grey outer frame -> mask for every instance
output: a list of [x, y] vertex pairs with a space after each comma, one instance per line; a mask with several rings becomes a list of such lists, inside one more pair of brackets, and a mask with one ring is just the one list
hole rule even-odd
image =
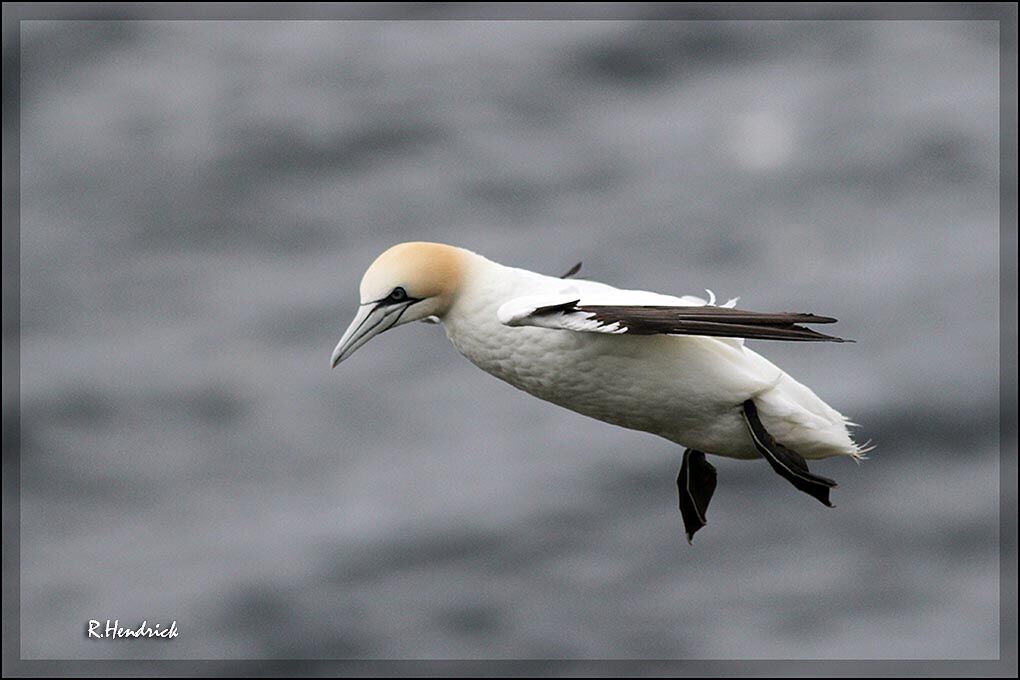
[[[1017, 676], [1017, 246], [1017, 8], [1014, 3], [753, 4], [747, 3], [637, 4], [585, 3], [422, 5], [408, 3], [324, 4], [139, 3], [61, 4], [4, 3], [3, 10], [4, 77], [3, 106], [3, 396], [3, 552], [3, 675], [147, 675], [381, 675], [622, 675], [717, 676], [721, 675], [998, 676]], [[20, 21], [46, 19], [607, 19], [611, 18], [646, 19], [984, 19], [1000, 21], [1000, 461], [1000, 659], [996, 661], [658, 661], [654, 660], [440, 661], [59, 661], [24, 661], [20, 659], [20, 465], [19, 456], [20, 254], [20, 147]]]

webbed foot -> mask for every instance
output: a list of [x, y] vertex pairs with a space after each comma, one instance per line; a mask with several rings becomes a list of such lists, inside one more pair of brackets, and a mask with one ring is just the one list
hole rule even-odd
[[679, 508], [683, 519], [687, 541], [692, 544], [694, 534], [707, 524], [706, 514], [709, 503], [716, 488], [717, 473], [715, 467], [708, 463], [703, 452], [686, 448], [677, 480], [679, 496]]
[[757, 409], [753, 401], [749, 399], [742, 404], [744, 419], [752, 436], [756, 448], [777, 473], [789, 481], [798, 489], [810, 495], [829, 507], [834, 507], [829, 499], [829, 491], [838, 485], [833, 480], [810, 473], [806, 462], [801, 455], [777, 442], [767, 431], [759, 419]]

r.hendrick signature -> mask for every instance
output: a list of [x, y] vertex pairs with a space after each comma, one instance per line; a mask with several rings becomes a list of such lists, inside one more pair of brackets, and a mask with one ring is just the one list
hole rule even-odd
[[167, 627], [163, 627], [158, 623], [150, 627], [146, 619], [136, 628], [125, 628], [119, 626], [119, 620], [106, 620], [105, 628], [101, 628], [101, 622], [97, 620], [90, 620], [88, 624], [87, 638], [105, 639], [148, 638], [157, 638], [172, 639], [179, 635], [176, 619]]

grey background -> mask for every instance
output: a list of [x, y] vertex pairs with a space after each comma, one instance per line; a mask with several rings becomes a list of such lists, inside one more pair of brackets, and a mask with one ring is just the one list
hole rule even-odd
[[[22, 33], [22, 653], [28, 658], [994, 658], [998, 653], [998, 41], [994, 22], [106, 22], [25, 22]], [[816, 467], [841, 481], [833, 511], [797, 493], [761, 464], [717, 459], [721, 482], [706, 527], [692, 549], [683, 542], [673, 482], [681, 450], [667, 442], [592, 421], [518, 393], [464, 362], [436, 328], [418, 325], [385, 334], [331, 373], [327, 356], [357, 305], [357, 280], [374, 255], [395, 242], [414, 239], [451, 241], [506, 263], [558, 274], [581, 258], [585, 275], [615, 284], [678, 293], [710, 288], [756, 309], [800, 309], [832, 314], [857, 345], [812, 347], [757, 342], [755, 346], [857, 421], [879, 447], [863, 466], [832, 460]], [[96, 643], [83, 636], [89, 618], [178, 622], [183, 635], [173, 642]]]

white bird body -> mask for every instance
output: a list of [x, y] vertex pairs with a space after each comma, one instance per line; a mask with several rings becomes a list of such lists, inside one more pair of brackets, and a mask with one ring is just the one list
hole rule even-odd
[[592, 281], [557, 278], [499, 264], [471, 252], [459, 296], [442, 320], [449, 338], [459, 352], [483, 370], [539, 398], [605, 422], [661, 436], [678, 444], [723, 456], [746, 459], [760, 458], [741, 415], [740, 404], [755, 398], [764, 426], [779, 440], [805, 457], [815, 459], [841, 455], [860, 455], [847, 430], [847, 420], [806, 387], [737, 339], [699, 336], [629, 335], [625, 332], [585, 332], [530, 326], [507, 326], [513, 311], [578, 300], [585, 304], [706, 306], [707, 300], [692, 296], [676, 297], [643, 291], [623, 290]]
[[805, 460], [845, 455], [859, 460], [867, 450], [852, 442], [843, 416], [771, 362], [745, 346], [743, 338], [806, 341], [843, 341], [797, 324], [833, 323], [835, 319], [808, 314], [751, 312], [734, 308], [735, 299], [721, 306], [694, 296], [678, 297], [643, 291], [625, 290], [592, 281], [552, 277], [499, 264], [464, 249], [433, 243], [404, 243], [391, 248], [378, 257], [362, 278], [360, 310], [335, 348], [331, 361], [334, 367], [380, 332], [416, 320], [441, 321], [453, 345], [476, 366], [532, 395], [605, 422], [657, 435], [686, 447], [677, 481], [679, 504], [688, 540], [707, 523], [706, 512], [716, 485], [716, 469], [704, 459], [707, 453], [738, 459], [765, 458], [774, 471], [802, 491], [831, 507], [829, 492], [835, 481], [810, 473]]

